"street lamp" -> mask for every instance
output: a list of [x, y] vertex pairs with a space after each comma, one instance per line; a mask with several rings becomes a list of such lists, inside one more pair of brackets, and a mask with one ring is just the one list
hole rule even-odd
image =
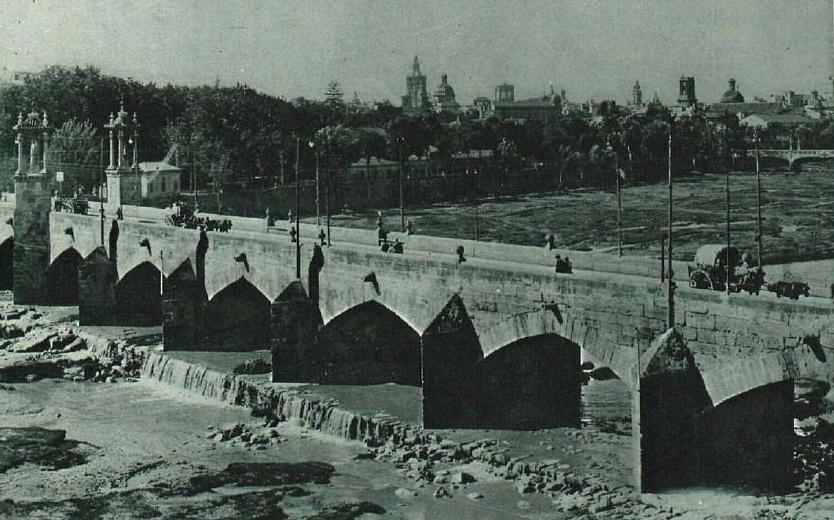
[[[612, 146], [609, 139], [607, 143], [607, 149], [608, 153], [613, 153], [615, 157], [616, 196], [617, 198], [617, 246], [618, 256], [622, 258], [622, 237], [621, 218], [622, 210], [620, 184], [620, 170], [619, 157]], [[614, 137], [620, 137], [617, 133]]]
[[296, 278], [300, 280], [301, 278], [301, 251], [300, 247], [301, 243], [299, 212], [299, 193], [300, 189], [299, 166], [299, 156], [300, 138], [296, 136], [296, 140], [295, 153], [296, 151], [295, 170], [296, 183], [295, 190], [295, 219], [296, 241]]
[[759, 280], [761, 280], [762, 264], [762, 243], [763, 239], [762, 230], [762, 216], [761, 193], [761, 181], [760, 162], [758, 129], [754, 127], [754, 135], [753, 133], [756, 154], [755, 155], [756, 178], [757, 186], [757, 234], [756, 238], [757, 246], [757, 262], [759, 273]]
[[401, 225], [401, 232], [405, 232], [404, 200], [403, 190], [402, 145], [405, 139], [401, 136], [396, 138], [398, 152], [398, 173], [399, 195], [399, 209]]
[[673, 328], [675, 323], [674, 304], [674, 274], [672, 268], [672, 254], [673, 250], [672, 241], [673, 203], [672, 163], [672, 128], [670, 125], [668, 139], [668, 159], [667, 173], [668, 195], [668, 229], [667, 258], [667, 273], [668, 277], [667, 284], [667, 328]]
[[314, 151], [315, 159], [315, 175], [316, 195], [315, 199], [316, 205], [316, 219], [317, 227], [321, 225], [320, 218], [320, 186], [319, 163], [319, 154], [314, 141], [309, 141], [309, 147]]

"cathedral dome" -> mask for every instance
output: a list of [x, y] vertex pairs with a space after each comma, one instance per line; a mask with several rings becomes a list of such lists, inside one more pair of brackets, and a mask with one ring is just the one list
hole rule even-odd
[[743, 96], [740, 91], [737, 90], [736, 85], [736, 81], [733, 79], [729, 79], [729, 89], [723, 94], [721, 99], [721, 103], [742, 103], [745, 101]]

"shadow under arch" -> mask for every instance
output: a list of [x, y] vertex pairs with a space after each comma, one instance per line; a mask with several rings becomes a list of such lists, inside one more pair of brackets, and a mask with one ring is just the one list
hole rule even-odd
[[724, 485], [754, 488], [769, 491], [786, 491], [794, 486], [793, 463], [795, 435], [794, 430], [794, 380], [784, 380], [763, 385], [749, 390], [733, 397], [704, 412], [699, 433], [701, 450], [701, 480], [704, 485]]
[[80, 266], [84, 260], [80, 253], [75, 248], [69, 248], [61, 253], [47, 268], [47, 293], [49, 303], [53, 305], [77, 305], [79, 302], [79, 272]]
[[241, 278], [227, 286], [213, 296], [205, 306], [202, 335], [205, 350], [248, 351], [269, 349], [271, 341], [271, 301], [246, 278]]
[[413, 386], [421, 386], [421, 343], [419, 334], [394, 312], [378, 302], [371, 300], [351, 308], [335, 317], [319, 330], [314, 367], [319, 382], [325, 384], [360, 385], [395, 383]]
[[117, 323], [121, 325], [134, 326], [149, 326], [160, 325], [162, 321], [161, 273], [156, 266], [149, 261], [145, 261], [134, 267], [119, 280], [115, 287], [115, 314]]
[[14, 238], [9, 236], [0, 246], [0, 290], [9, 290], [13, 288], [14, 244]]
[[528, 430], [562, 427], [576, 427], [580, 425], [581, 405], [580, 346], [552, 333], [522, 338], [492, 352], [476, 365], [474, 371], [478, 409], [477, 424], [478, 428]]

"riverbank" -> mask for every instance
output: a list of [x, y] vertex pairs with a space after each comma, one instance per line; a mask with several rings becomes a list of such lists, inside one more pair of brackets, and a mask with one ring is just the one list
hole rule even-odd
[[[712, 490], [664, 495], [637, 495], [629, 484], [631, 443], [622, 399], [600, 385], [585, 393], [586, 419], [584, 428], [518, 432], [422, 430], [412, 412], [384, 404], [404, 400], [416, 390], [388, 384], [371, 387], [329, 387], [270, 384], [266, 375], [232, 375], [229, 368], [246, 355], [200, 363], [200, 353], [170, 356], [159, 351], [154, 329], [77, 328], [72, 308], [15, 308], [6, 302], [0, 306], [3, 336], [0, 357], [3, 397], [0, 424], [13, 430], [2, 435], [0, 461], [17, 449], [32, 450], [9, 438], [52, 438], [51, 450], [74, 464], [52, 470], [47, 457], [0, 470], [0, 517], [21, 518], [40, 512], [51, 518], [153, 518], [304, 518], [660, 518], [829, 518], [834, 510], [834, 496], [809, 491], [783, 497], [770, 497], [739, 490]], [[23, 427], [66, 432], [60, 441], [38, 430], [18, 430]]]
[[[560, 193], [540, 193], [480, 200], [477, 206], [470, 204], [436, 204], [428, 207], [408, 208], [405, 213], [417, 233], [438, 236], [529, 245], [543, 245], [546, 233], [555, 234], [557, 247], [578, 250], [617, 251], [617, 198], [614, 190], [579, 189]], [[762, 174], [763, 257], [766, 265], [834, 258], [834, 240], [827, 229], [834, 216], [834, 185], [831, 181], [832, 171], [770, 173]], [[677, 179], [674, 186], [674, 259], [691, 261], [700, 244], [726, 243], [726, 177], [714, 173]], [[626, 185], [621, 189], [623, 254], [660, 257], [660, 238], [667, 230], [668, 191], [665, 183]], [[743, 250], [755, 253], [757, 208], [755, 174], [735, 171], [730, 177], [731, 197], [731, 237], [733, 244]], [[375, 229], [377, 220], [376, 211], [334, 215], [330, 221], [333, 226]], [[385, 222], [387, 229], [400, 230], [398, 210], [386, 210]], [[315, 222], [315, 218], [305, 218], [305, 222]]]

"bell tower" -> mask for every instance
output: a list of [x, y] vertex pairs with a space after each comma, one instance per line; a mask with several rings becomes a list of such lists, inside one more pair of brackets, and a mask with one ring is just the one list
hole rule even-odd
[[[46, 115], [33, 111], [24, 118], [21, 113], [18, 117], [17, 124], [13, 127], [16, 137], [18, 163], [14, 178], [15, 196], [16, 203], [13, 222], [15, 239], [14, 252], [13, 284], [15, 304], [47, 304], [49, 299], [46, 289], [46, 276], [49, 265], [50, 243], [50, 231], [49, 218], [51, 198], [48, 157], [49, 138], [52, 130]], [[25, 157], [26, 148], [29, 154]]]

